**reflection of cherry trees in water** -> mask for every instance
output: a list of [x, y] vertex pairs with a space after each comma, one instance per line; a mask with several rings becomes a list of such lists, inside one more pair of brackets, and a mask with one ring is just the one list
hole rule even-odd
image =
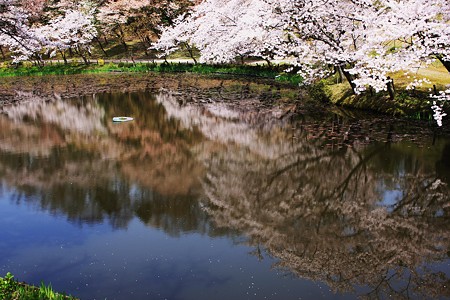
[[[14, 104], [1, 107], [0, 125], [1, 151], [0, 171], [5, 184], [14, 187], [18, 201], [28, 201], [43, 209], [56, 213], [64, 213], [71, 221], [79, 223], [95, 223], [108, 221], [116, 228], [125, 228], [133, 217], [137, 216], [146, 223], [175, 234], [184, 230], [204, 230], [204, 214], [197, 205], [197, 198], [201, 188], [199, 178], [203, 177], [203, 167], [196, 159], [190, 148], [202, 141], [203, 135], [197, 131], [184, 129], [179, 119], [168, 116], [163, 104], [154, 100], [155, 94], [142, 92], [126, 93], [130, 91], [157, 90], [162, 86], [179, 91], [187, 89], [192, 101], [200, 101], [213, 96], [240, 92], [244, 89], [234, 80], [213, 80], [192, 76], [181, 78], [173, 77], [137, 76], [79, 76], [28, 78], [8, 78], [0, 83], [0, 102]], [[126, 124], [114, 124], [109, 120], [116, 115], [132, 115], [136, 120]], [[102, 93], [109, 90], [120, 90], [125, 93]]]
[[[266, 249], [268, 254], [278, 259], [277, 267], [288, 270], [299, 276], [326, 282], [336, 290], [347, 291], [358, 285], [366, 287], [368, 296], [381, 297], [391, 295], [398, 297], [419, 296], [448, 296], [448, 276], [422, 268], [424, 262], [446, 260], [449, 243], [449, 187], [435, 176], [424, 159], [411, 154], [400, 158], [395, 167], [400, 173], [384, 172], [375, 162], [383, 157], [386, 153], [395, 155], [396, 150], [384, 144], [380, 145], [348, 147], [333, 151], [326, 147], [320, 147], [321, 140], [291, 144], [289, 153], [283, 152], [277, 157], [265, 156], [231, 145], [224, 151], [202, 157], [208, 171], [204, 186], [206, 191], [205, 208], [217, 226], [237, 230], [248, 237], [248, 243], [257, 247], [256, 254], [261, 255], [260, 246]], [[396, 190], [389, 193], [385, 189], [390, 186], [395, 186]], [[297, 133], [299, 140], [304, 141], [302, 133]], [[391, 194], [399, 196], [394, 199]]]
[[[257, 92], [248, 86], [231, 87], [217, 79], [213, 88], [200, 86], [207, 81], [196, 81], [187, 94], [180, 94], [179, 82], [159, 93], [102, 94], [73, 101], [41, 97], [21, 106], [4, 107], [1, 118], [0, 173], [2, 177], [2, 189], [14, 189], [18, 201], [26, 201], [49, 211], [64, 214], [72, 221], [81, 223], [110, 222], [114, 228], [124, 228], [135, 217], [152, 227], [160, 228], [172, 235], [192, 231], [213, 235], [242, 235], [257, 250], [253, 253], [262, 259], [266, 253], [277, 259], [277, 267], [299, 276], [326, 282], [336, 290], [343, 291], [363, 286], [361, 293], [373, 297], [383, 297], [391, 293], [395, 297], [447, 296], [448, 276], [433, 269], [433, 263], [448, 259], [449, 239], [449, 146], [438, 140], [433, 149], [424, 151], [401, 140], [424, 140], [430, 135], [419, 132], [412, 134], [388, 127], [382, 119], [372, 123], [340, 116], [346, 113], [337, 109], [337, 114], [327, 115], [324, 110], [315, 111], [312, 117], [304, 106], [295, 108], [302, 113], [294, 123], [290, 117], [291, 110], [284, 107], [269, 110]], [[136, 121], [115, 125], [109, 120], [115, 115], [131, 115]], [[233, 101], [233, 92], [241, 95]], [[136, 82], [145, 87], [145, 81]], [[70, 88], [71, 95], [77, 90]]]
[[[3, 107], [4, 116], [0, 116], [0, 124], [4, 130], [0, 132], [1, 140], [0, 171], [4, 189], [11, 186], [17, 202], [28, 202], [42, 209], [58, 214], [63, 213], [72, 221], [80, 224], [108, 222], [115, 228], [126, 228], [131, 220], [137, 216], [144, 222], [175, 235], [181, 232], [205, 227], [203, 218], [204, 214], [195, 203], [202, 167], [189, 156], [188, 145], [199, 139], [198, 134], [180, 130], [176, 120], [167, 120], [164, 109], [146, 93], [136, 93], [125, 96], [121, 94], [109, 94], [72, 100], [63, 100], [53, 97], [41, 97], [31, 94], [25, 103]], [[112, 124], [111, 119], [113, 114], [125, 112], [132, 113], [136, 120], [126, 124]], [[184, 221], [179, 217], [184, 215]]]
[[[225, 103], [220, 111], [201, 107], [177, 105], [174, 98], [168, 95], [157, 99], [164, 105], [169, 116], [179, 119], [186, 128], [198, 128], [209, 140], [196, 148], [199, 158], [204, 162], [207, 172], [203, 185], [206, 196], [203, 205], [217, 227], [239, 232], [248, 238], [248, 243], [257, 247], [253, 254], [263, 259], [261, 247], [278, 260], [277, 266], [302, 277], [324, 281], [336, 290], [345, 291], [362, 286], [361, 294], [371, 297], [385, 297], [392, 294], [395, 298], [447, 296], [448, 276], [424, 267], [425, 262], [436, 262], [447, 259], [449, 238], [448, 227], [449, 193], [447, 184], [436, 173], [434, 163], [441, 158], [442, 145], [436, 145], [437, 153], [423, 152], [416, 145], [410, 150], [411, 144], [400, 142], [402, 138], [409, 140], [414, 136], [385, 124], [367, 124], [335, 118], [323, 121], [306, 121], [292, 124], [293, 129], [286, 130], [289, 124], [268, 126], [264, 115], [249, 115], [244, 112], [229, 111]], [[369, 139], [374, 139], [384, 142], [369, 144]], [[271, 131], [259, 130], [270, 126]]]

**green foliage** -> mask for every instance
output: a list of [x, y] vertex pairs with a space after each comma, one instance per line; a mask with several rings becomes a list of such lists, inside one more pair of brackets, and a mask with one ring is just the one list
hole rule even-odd
[[275, 77], [276, 80], [282, 82], [287, 82], [294, 85], [298, 85], [302, 83], [303, 82], [303, 78], [300, 75], [296, 74], [291, 74], [283, 73]]
[[226, 75], [232, 75], [250, 77], [274, 79], [278, 81], [294, 85], [298, 85], [303, 80], [299, 75], [286, 73], [283, 70], [284, 66], [252, 65], [217, 65], [201, 64], [179, 63], [164, 63], [160, 64], [154, 63], [137, 63], [127, 62], [111, 63], [105, 64], [105, 60], [98, 60], [98, 63], [87, 65], [74, 61], [68, 64], [54, 63], [48, 63], [43, 67], [22, 64], [15, 67], [0, 68], [0, 77], [5, 76], [51, 75], [77, 74], [84, 73], [126, 72], [187, 73]]
[[62, 294], [57, 293], [53, 291], [51, 285], [46, 286], [43, 282], [40, 287], [36, 287], [20, 283], [14, 279], [14, 276], [8, 272], [4, 278], [0, 278], [0, 299], [5, 300], [76, 300], [76, 298]]
[[316, 101], [323, 102], [327, 102], [330, 100], [329, 96], [326, 91], [326, 85], [324, 81], [318, 81], [320, 82], [308, 86], [308, 93], [311, 98], [312, 99]]
[[14, 280], [14, 276], [10, 273], [8, 272], [4, 278], [0, 278], [0, 299], [10, 299], [12, 298], [12, 294], [17, 290], [18, 283]]

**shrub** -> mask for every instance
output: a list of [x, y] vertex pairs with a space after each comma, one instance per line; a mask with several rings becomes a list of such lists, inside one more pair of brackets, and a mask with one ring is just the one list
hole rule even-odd
[[313, 100], [323, 102], [327, 102], [329, 101], [329, 97], [327, 94], [326, 89], [326, 85], [324, 81], [320, 81], [316, 83], [308, 86], [308, 91], [309, 95]]
[[44, 283], [41, 283], [40, 287], [31, 286], [23, 283], [20, 283], [14, 279], [14, 276], [8, 272], [4, 278], [0, 278], [0, 299], [5, 300], [27, 299], [28, 300], [76, 300], [76, 298], [62, 294], [57, 293], [53, 291], [51, 285], [46, 286]]
[[10, 273], [8, 272], [4, 278], [0, 278], [0, 299], [10, 299], [12, 294], [17, 290], [18, 283], [14, 280], [14, 276]]

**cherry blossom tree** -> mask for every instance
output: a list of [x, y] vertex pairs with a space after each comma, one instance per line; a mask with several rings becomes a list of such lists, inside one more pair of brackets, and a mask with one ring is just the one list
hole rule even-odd
[[149, 3], [149, 1], [131, 0], [124, 1], [124, 0], [115, 1], [109, 0], [99, 7], [97, 16], [100, 23], [100, 27], [104, 32], [112, 34], [116, 36], [123, 45], [125, 50], [128, 51], [128, 46], [126, 43], [126, 25], [128, 18], [134, 15], [139, 9], [143, 7]]
[[83, 10], [81, 8], [77, 10], [68, 10], [64, 12], [64, 15], [50, 21], [48, 25], [38, 29], [42, 34], [48, 38], [49, 42], [47, 47], [53, 57], [58, 51], [62, 56], [65, 62], [67, 63], [65, 51], [68, 49], [74, 49], [82, 58], [87, 65], [89, 63], [88, 56], [90, 53], [90, 42], [98, 35], [94, 25], [93, 16], [93, 9]]
[[[395, 94], [391, 73], [400, 71], [414, 74], [434, 61], [439, 60], [448, 70], [450, 62], [450, 2], [443, 0], [384, 0], [380, 1], [364, 0], [301, 0], [297, 1], [283, 0], [237, 0], [231, 1], [209, 0], [201, 3], [189, 14], [179, 18], [172, 27], [165, 28], [159, 42], [153, 46], [165, 56], [183, 46], [191, 48], [195, 46], [199, 49], [201, 62], [220, 63], [234, 62], [237, 57], [256, 56], [269, 60], [275, 57], [294, 60], [294, 69], [304, 76], [306, 83], [311, 82], [337, 72], [346, 78], [354, 93], [358, 94], [370, 89], [376, 92], [388, 91], [392, 100]], [[413, 75], [408, 88], [423, 84], [428, 79], [418, 78]]]
[[277, 19], [272, 18], [269, 4], [261, 0], [235, 0], [231, 1], [215, 0], [209, 0], [201, 3], [193, 10], [191, 14], [180, 17], [173, 26], [164, 30], [159, 42], [153, 46], [164, 54], [167, 55], [176, 50], [181, 46], [190, 47], [194, 45], [199, 49], [201, 62], [218, 63], [228, 63], [233, 62], [238, 58], [254, 56], [270, 59], [275, 56], [277, 47], [283, 39], [284, 33]]
[[194, 4], [189, 0], [149, 0], [147, 5], [137, 10], [128, 18], [127, 25], [132, 33], [139, 38], [146, 48], [146, 50], [152, 46], [153, 42], [157, 40], [161, 34], [161, 26], [170, 26], [180, 14], [182, 14]]
[[[437, 59], [449, 70], [450, 64], [450, 32], [449, 17], [450, 5], [447, 1], [437, 0], [411, 0], [405, 1], [388, 0], [379, 1], [377, 5], [372, 7], [375, 13], [365, 18], [366, 27], [362, 33], [368, 35], [355, 67], [350, 72], [358, 78], [354, 82], [360, 91], [365, 90], [367, 86], [375, 87], [376, 91], [385, 90], [391, 80], [387, 74], [398, 71], [402, 71], [414, 74], [420, 69], [428, 66]], [[409, 87], [420, 85], [425, 81], [410, 75], [411, 81]]]
[[415, 57], [425, 63], [429, 63], [430, 59], [438, 59], [446, 68], [450, 73], [450, 2], [441, 0], [411, 0], [403, 2], [396, 0], [387, 0], [382, 1], [384, 12], [379, 18], [377, 25], [379, 36], [382, 36], [384, 40], [397, 40], [401, 42], [400, 46], [395, 45], [408, 55], [408, 58]]
[[[417, 78], [416, 74], [420, 69], [428, 67], [432, 63], [437, 60], [450, 72], [450, 2], [441, 0], [411, 0], [405, 1], [391, 0], [379, 1], [376, 9], [377, 13], [367, 20], [370, 29], [365, 50], [363, 57], [352, 71], [359, 78], [353, 82], [363, 90], [368, 86], [375, 86], [377, 91], [385, 89], [390, 80], [388, 74], [397, 71], [406, 72], [407, 78], [412, 78], [406, 89], [410, 89], [419, 86], [425, 83], [433, 83], [426, 78]], [[442, 119], [446, 114], [443, 109], [446, 103], [450, 98], [448, 89], [429, 96], [433, 104], [431, 108], [438, 126], [442, 126]]]
[[31, 58], [35, 58], [38, 62], [41, 58], [36, 54], [41, 48], [42, 37], [36, 34], [29, 25], [29, 21], [28, 20], [29, 16], [25, 9], [21, 7], [19, 2], [15, 0], [0, 0], [0, 45], [10, 49], [13, 54], [13, 58], [15, 62]]

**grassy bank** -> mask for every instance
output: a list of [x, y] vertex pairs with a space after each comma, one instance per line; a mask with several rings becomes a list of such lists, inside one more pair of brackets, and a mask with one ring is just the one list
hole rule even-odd
[[77, 298], [60, 293], [54, 292], [50, 285], [47, 286], [42, 283], [40, 287], [31, 286], [17, 281], [11, 273], [7, 273], [5, 277], [0, 277], [0, 299], [5, 300], [77, 300]]
[[163, 73], [167, 72], [174, 73], [218, 74], [273, 79], [277, 81], [297, 85], [303, 80], [298, 74], [288, 74], [284, 72], [285, 66], [275, 65], [277, 66], [259, 65], [214, 65], [202, 64], [180, 63], [124, 62], [114, 62], [106, 63], [102, 60], [98, 60], [88, 65], [82, 64], [76, 61], [68, 64], [49, 62], [43, 66], [37, 66], [27, 63], [16, 66], [10, 66], [4, 63], [0, 67], [0, 77], [9, 76], [49, 75], [82, 74], [97, 73], [120, 72], [150, 72]]
[[425, 120], [432, 120], [431, 102], [430, 95], [435, 89], [440, 90], [445, 90], [450, 84], [450, 75], [443, 66], [436, 64], [420, 71], [415, 76], [419, 78], [425, 77], [430, 79], [433, 83], [425, 83], [421, 86], [414, 89], [408, 89], [406, 88], [410, 80], [402, 73], [391, 74], [395, 88], [395, 97], [392, 99], [386, 90], [378, 93], [374, 91], [369, 90], [356, 95], [352, 91], [348, 82], [336, 83], [337, 79], [336, 77], [329, 78], [309, 87], [309, 92], [312, 98], [321, 101], [328, 101], [337, 105], [348, 107], [375, 111], [395, 116], [402, 117]]

